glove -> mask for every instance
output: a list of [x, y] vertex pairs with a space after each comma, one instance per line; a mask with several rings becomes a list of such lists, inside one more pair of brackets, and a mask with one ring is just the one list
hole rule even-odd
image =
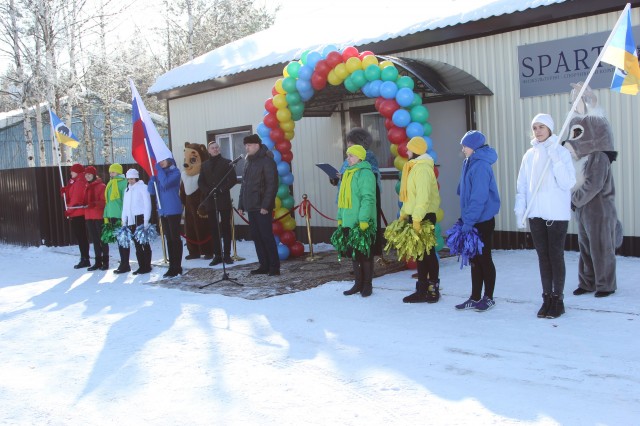
[[465, 233], [470, 233], [474, 227], [473, 226], [466, 223], [464, 223], [461, 229], [462, 232]]
[[560, 158], [557, 144], [553, 144], [547, 148], [547, 153], [552, 162], [556, 163], [556, 162], [560, 161]]
[[62, 196], [66, 193], [66, 189], [65, 187], [61, 187], [60, 190], [60, 195]]
[[339, 181], [339, 179], [337, 178], [330, 178], [329, 180], [331, 185], [336, 186], [337, 186], [337, 185]]
[[416, 233], [421, 233], [422, 231], [422, 226], [420, 221], [413, 221], [413, 228]]
[[339, 227], [340, 226], [342, 225], [342, 220], [338, 220], [337, 222]]
[[105, 217], [103, 220], [104, 222], [104, 224], [108, 224], [109, 223], [109, 219]]
[[408, 219], [408, 215], [404, 214], [401, 213], [399, 219], [401, 221], [406, 221]]
[[362, 231], [366, 231], [369, 227], [369, 223], [367, 222], [361, 222], [360, 221], [359, 226]]

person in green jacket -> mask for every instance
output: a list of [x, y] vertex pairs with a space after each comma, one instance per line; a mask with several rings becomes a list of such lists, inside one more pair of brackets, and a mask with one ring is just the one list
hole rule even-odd
[[[122, 215], [124, 193], [127, 187], [127, 181], [123, 173], [123, 167], [117, 163], [113, 163], [109, 168], [110, 179], [105, 188], [105, 197], [104, 220], [105, 224], [109, 223], [115, 228], [119, 228]], [[129, 262], [129, 248], [125, 249], [118, 245], [120, 257], [120, 263], [115, 272], [120, 273], [130, 271]], [[108, 257], [103, 260], [103, 268], [108, 269]]]
[[347, 149], [347, 156], [348, 166], [343, 174], [338, 197], [338, 226], [342, 228], [348, 247], [347, 254], [352, 256], [355, 282], [352, 288], [343, 292], [344, 296], [360, 293], [363, 298], [372, 295], [372, 282], [374, 265], [372, 247], [375, 242], [375, 238], [377, 226], [376, 217], [376, 178], [366, 157], [366, 151], [361, 145], [353, 145]]

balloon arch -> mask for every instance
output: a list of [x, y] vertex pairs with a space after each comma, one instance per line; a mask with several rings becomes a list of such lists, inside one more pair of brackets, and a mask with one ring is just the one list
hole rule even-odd
[[[265, 146], [273, 153], [277, 166], [279, 181], [274, 218], [281, 218], [272, 224], [278, 247], [279, 257], [283, 260], [291, 256], [303, 255], [304, 247], [296, 238], [293, 231], [296, 227], [295, 219], [287, 214], [295, 205], [290, 189], [294, 179], [290, 168], [293, 157], [291, 141], [294, 137], [295, 122], [303, 117], [306, 102], [310, 100], [316, 92], [324, 89], [327, 84], [335, 86], [342, 84], [352, 94], [359, 90], [369, 98], [375, 98], [375, 108], [384, 118], [391, 152], [394, 157], [394, 166], [400, 171], [407, 160], [407, 143], [411, 137], [422, 136], [427, 143], [428, 153], [437, 164], [437, 154], [433, 149], [428, 109], [423, 105], [421, 96], [414, 92], [415, 81], [409, 76], [401, 76], [395, 65], [387, 60], [380, 62], [372, 51], [359, 52], [354, 46], [347, 47], [341, 52], [334, 46], [327, 46], [321, 51], [305, 51], [299, 60], [290, 62], [283, 70], [283, 78], [277, 79], [272, 90], [272, 97], [266, 100], [263, 120], [257, 127], [257, 132]], [[438, 222], [435, 230], [439, 243], [437, 249], [443, 245], [440, 226]], [[442, 220], [443, 212], [439, 209], [437, 221]]]

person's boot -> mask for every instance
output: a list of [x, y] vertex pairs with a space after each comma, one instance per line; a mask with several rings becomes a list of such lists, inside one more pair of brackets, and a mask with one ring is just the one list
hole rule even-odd
[[91, 265], [89, 258], [81, 257], [81, 258], [78, 264], [74, 265], [74, 269], [78, 269], [90, 267]]
[[421, 282], [419, 280], [416, 284], [416, 291], [412, 294], [402, 299], [404, 303], [423, 303], [427, 302], [427, 292], [428, 282]]
[[105, 271], [109, 269], [109, 255], [107, 254], [102, 256], [102, 265], [100, 268], [100, 270]]
[[538, 319], [539, 318], [546, 318], [550, 305], [550, 296], [547, 292], [542, 295], [543, 297], [543, 303], [537, 314]]
[[351, 289], [345, 291], [342, 293], [346, 296], [349, 296], [358, 293], [362, 291], [363, 283], [363, 279], [361, 266], [359, 262], [353, 259], [353, 269], [355, 280], [354, 284]]
[[565, 310], [563, 301], [558, 294], [553, 293], [550, 297], [550, 305], [545, 318], [557, 318], [564, 314]]
[[366, 259], [361, 262], [362, 276], [362, 284], [361, 297], [369, 297], [372, 293], [372, 283], [374, 268], [373, 259]]
[[439, 300], [440, 296], [439, 287], [440, 281], [438, 280], [434, 281], [430, 280], [428, 282], [426, 299], [427, 303], [437, 303]]
[[89, 267], [88, 270], [89, 271], [94, 271], [100, 269], [102, 266], [102, 256], [99, 256], [95, 258], [95, 262], [94, 265]]

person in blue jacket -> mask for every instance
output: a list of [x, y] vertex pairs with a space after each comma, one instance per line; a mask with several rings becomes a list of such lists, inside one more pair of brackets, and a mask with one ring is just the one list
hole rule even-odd
[[181, 219], [183, 207], [179, 194], [181, 175], [173, 158], [167, 158], [158, 162], [157, 175], [151, 177], [148, 186], [148, 191], [152, 196], [156, 196], [156, 187], [159, 199], [158, 214], [160, 216], [164, 235], [166, 239], [169, 261], [169, 269], [162, 277], [169, 278], [182, 274], [182, 269], [181, 265], [183, 249], [180, 232], [181, 232]]
[[[472, 228], [476, 228], [483, 244], [482, 252], [470, 259], [471, 268], [472, 290], [470, 298], [466, 301], [456, 306], [457, 310], [473, 309], [480, 311], [486, 311], [496, 305], [493, 298], [496, 278], [496, 270], [491, 256], [492, 238], [495, 226], [495, 216], [500, 210], [500, 200], [495, 177], [491, 166], [497, 161], [497, 154], [495, 150], [486, 144], [486, 138], [482, 133], [476, 130], [471, 130], [465, 134], [461, 140], [462, 150], [465, 158], [457, 191], [460, 198], [462, 232], [470, 232]], [[484, 296], [482, 293], [484, 283]]]

